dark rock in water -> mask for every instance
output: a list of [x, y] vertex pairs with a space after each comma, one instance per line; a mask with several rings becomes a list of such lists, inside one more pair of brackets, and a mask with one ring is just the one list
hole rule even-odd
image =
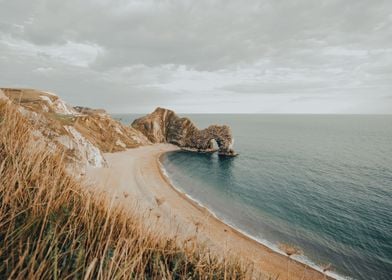
[[199, 130], [191, 120], [187, 118], [182, 118], [176, 115], [173, 111], [162, 108], [158, 108], [150, 114], [135, 120], [132, 124], [132, 127], [140, 131], [153, 143], [172, 143], [184, 149], [199, 152], [213, 152], [217, 150], [214, 146], [215, 142], [218, 147], [218, 152], [220, 156], [235, 156], [238, 154], [232, 149], [233, 143], [233, 139], [230, 127], [226, 125], [212, 125], [205, 129]]

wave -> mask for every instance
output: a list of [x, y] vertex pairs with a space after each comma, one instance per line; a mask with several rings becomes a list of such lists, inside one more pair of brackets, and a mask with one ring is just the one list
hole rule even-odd
[[[227, 225], [236, 231], [249, 238], [267, 247], [273, 251], [282, 255], [286, 255], [283, 251], [279, 249], [278, 244], [268, 241], [269, 240], [259, 238], [252, 235], [237, 226], [234, 222], [222, 217], [217, 213], [213, 211], [197, 199], [186, 193], [182, 189], [175, 185], [171, 179], [160, 158], [158, 161], [159, 167], [162, 174], [173, 188], [178, 192], [182, 194], [199, 206], [199, 207], [207, 210], [213, 217]], [[308, 266], [318, 271], [323, 273], [323, 268], [304, 255], [295, 255], [290, 258]], [[350, 277], [341, 275], [333, 271], [329, 271], [325, 273], [328, 276], [338, 280], [352, 280], [355, 279]]]

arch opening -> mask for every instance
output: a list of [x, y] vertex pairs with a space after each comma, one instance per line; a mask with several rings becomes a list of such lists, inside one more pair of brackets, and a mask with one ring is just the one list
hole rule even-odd
[[209, 140], [209, 149], [215, 151], [219, 149], [220, 147], [217, 141], [213, 138]]

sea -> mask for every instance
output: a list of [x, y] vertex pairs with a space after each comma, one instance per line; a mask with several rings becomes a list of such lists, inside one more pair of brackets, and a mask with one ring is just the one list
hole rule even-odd
[[[192, 114], [183, 116], [190, 117], [199, 128], [204, 128], [211, 124], [228, 124], [231, 128], [235, 139], [234, 148], [240, 156], [232, 158], [221, 158], [216, 154], [204, 154], [182, 151], [167, 153], [162, 158], [162, 167], [174, 186], [211, 211], [219, 218], [249, 236], [279, 252], [279, 244], [288, 244], [300, 247], [304, 254], [293, 257], [320, 269], [331, 263], [333, 277], [345, 279], [392, 279], [392, 115], [321, 115], [209, 114]], [[139, 115], [114, 115], [128, 125]]]

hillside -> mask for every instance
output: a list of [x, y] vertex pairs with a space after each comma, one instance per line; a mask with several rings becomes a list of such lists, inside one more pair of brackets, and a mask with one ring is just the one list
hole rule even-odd
[[78, 166], [73, 170], [82, 172], [87, 166], [98, 167], [105, 166], [105, 160], [102, 153], [107, 152], [114, 152], [149, 144], [150, 142], [144, 135], [134, 128], [122, 125], [121, 123], [113, 119], [103, 110], [96, 110], [88, 108], [70, 106], [53, 93], [29, 89], [1, 88], [3, 96], [7, 97], [30, 122], [34, 124], [35, 130], [33, 134], [36, 141], [45, 142], [49, 148], [54, 149], [57, 147], [64, 149], [68, 160]]
[[[143, 220], [147, 218], [146, 214], [136, 207], [132, 212], [112, 204], [105, 195], [88, 190], [82, 181], [66, 170], [71, 166], [80, 163], [75, 160], [82, 159], [84, 165], [97, 166], [105, 163], [99, 149], [124, 148], [112, 141], [121, 140], [127, 146], [148, 143], [144, 138], [118, 124], [102, 112], [88, 112], [74, 109], [61, 102], [56, 96], [34, 91], [6, 90], [0, 94], [0, 279], [242, 279], [247, 278], [252, 274], [245, 265], [232, 258], [217, 258], [206, 248], [192, 239], [183, 243], [174, 236], [165, 236], [160, 233], [159, 227], [147, 227]], [[107, 141], [98, 140], [94, 143], [86, 138], [99, 132], [98, 128], [112, 137]], [[99, 122], [100, 118], [107, 122], [108, 128]], [[47, 110], [40, 112], [45, 105]], [[91, 134], [87, 133], [90, 124]], [[88, 121], [81, 122], [81, 117]]]

